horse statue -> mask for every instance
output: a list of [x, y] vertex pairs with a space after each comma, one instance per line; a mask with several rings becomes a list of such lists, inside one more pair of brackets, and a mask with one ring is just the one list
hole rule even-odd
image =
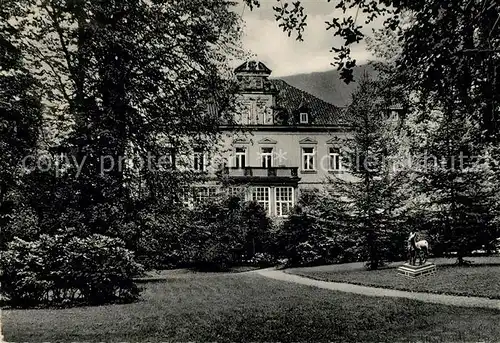
[[419, 265], [421, 265], [427, 261], [429, 250], [429, 243], [425, 240], [416, 241], [416, 233], [412, 232], [411, 231], [408, 241], [409, 261], [410, 265], [415, 265], [416, 261], [417, 253], [419, 258]]

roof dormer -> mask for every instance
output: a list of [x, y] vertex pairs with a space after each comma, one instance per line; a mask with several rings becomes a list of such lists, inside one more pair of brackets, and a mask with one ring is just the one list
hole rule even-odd
[[302, 125], [306, 125], [310, 123], [309, 109], [307, 105], [307, 102], [304, 97], [304, 94], [301, 94], [301, 100], [299, 105], [297, 109], [298, 116], [297, 120], [298, 124]]
[[261, 62], [252, 60], [250, 61], [245, 62], [235, 69], [235, 73], [238, 74], [251, 74], [264, 75], [268, 76], [270, 75], [272, 71], [265, 65]]
[[235, 73], [237, 78], [240, 83], [242, 89], [247, 90], [254, 91], [260, 91], [264, 89], [266, 81], [271, 73], [271, 70], [261, 62], [252, 60], [244, 63], [235, 69]]
[[299, 123], [302, 124], [309, 124], [309, 113], [305, 111], [301, 111], [300, 114], [299, 119]]

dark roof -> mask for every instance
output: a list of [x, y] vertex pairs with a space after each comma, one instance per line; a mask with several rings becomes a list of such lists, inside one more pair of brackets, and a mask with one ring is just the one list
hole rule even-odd
[[295, 87], [280, 79], [269, 79], [277, 92], [276, 97], [276, 104], [277, 108], [283, 108], [290, 114], [298, 113], [302, 110], [306, 110], [310, 113], [315, 125], [334, 125], [345, 124], [345, 112], [344, 108], [338, 107], [332, 104], [326, 102], [310, 94]]
[[237, 73], [243, 72], [258, 73], [267, 74], [271, 74], [271, 70], [265, 65], [262, 62], [258, 61], [252, 61], [254, 60], [245, 62], [236, 68], [235, 71]]

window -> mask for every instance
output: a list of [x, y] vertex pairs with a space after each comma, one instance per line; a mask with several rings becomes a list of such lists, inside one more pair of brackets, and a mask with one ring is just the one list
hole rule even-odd
[[200, 149], [195, 149], [194, 154], [194, 170], [202, 172], [205, 171], [206, 164], [205, 161], [205, 153]]
[[175, 149], [171, 147], [165, 155], [164, 158], [159, 160], [159, 166], [160, 170], [176, 169], [175, 168]]
[[163, 172], [177, 168], [176, 167], [176, 156], [175, 149], [173, 148], [168, 148], [163, 155], [162, 155], [155, 161], [150, 159], [148, 162], [150, 168], [152, 168], [158, 171]]
[[275, 192], [275, 203], [276, 207], [275, 211], [277, 216], [281, 217], [288, 216], [292, 209], [294, 205], [294, 189], [291, 187], [276, 187]]
[[248, 124], [257, 124], [258, 122], [258, 111], [257, 104], [256, 100], [251, 99], [249, 105], [249, 115]]
[[189, 188], [191, 187], [182, 187], [179, 192], [178, 196], [178, 200], [185, 206], [189, 206], [188, 207], [192, 206], [192, 189]]
[[268, 168], [272, 167], [273, 163], [273, 148], [261, 148], [261, 157], [262, 167], [264, 168]]
[[302, 158], [303, 162], [302, 169], [306, 171], [311, 171], [315, 170], [315, 153], [314, 148], [302, 148]]
[[254, 187], [252, 190], [252, 200], [258, 202], [269, 214], [270, 210], [270, 188], [268, 187]]
[[252, 88], [261, 89], [263, 86], [263, 81], [261, 77], [254, 77], [253, 80]]
[[249, 99], [248, 99], [244, 101], [245, 110], [246, 109], [241, 115], [243, 118], [243, 124], [253, 124], [252, 121], [254, 109], [253, 101]]
[[265, 108], [264, 119], [264, 124], [273, 124], [273, 116], [272, 109], [271, 109], [268, 107]]
[[218, 192], [218, 188], [214, 186], [202, 186], [198, 187], [195, 187], [193, 190], [194, 199], [195, 203], [199, 203], [206, 202], [211, 199], [215, 198]]
[[245, 188], [241, 187], [230, 187], [229, 190], [229, 196], [234, 197], [239, 197], [242, 199], [240, 200], [245, 200]]
[[393, 109], [392, 109], [388, 111], [387, 119], [390, 121], [395, 121], [399, 120], [399, 114], [397, 110]]
[[238, 168], [244, 168], [246, 165], [246, 148], [242, 147], [240, 147], [235, 149], [235, 167]]
[[167, 155], [167, 161], [166, 159], [167, 164], [167, 168], [172, 168], [174, 167], [174, 163], [175, 157], [174, 159], [174, 154], [173, 150], [170, 150]]
[[341, 168], [341, 163], [340, 148], [330, 147], [329, 150], [329, 170], [335, 171], [339, 171]]
[[300, 123], [303, 124], [307, 124], [308, 122], [308, 113], [304, 112], [302, 113], [300, 113]]

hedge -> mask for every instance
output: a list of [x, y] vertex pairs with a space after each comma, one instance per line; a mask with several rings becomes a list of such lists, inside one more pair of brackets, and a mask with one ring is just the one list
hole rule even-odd
[[16, 238], [8, 244], [7, 250], [2, 252], [0, 267], [2, 274], [0, 278], [2, 284], [0, 292], [12, 306], [19, 307], [46, 306], [65, 306], [79, 304], [101, 304], [113, 302], [128, 302], [136, 299], [139, 295], [139, 289], [132, 278], [142, 273], [142, 266], [135, 262], [133, 253], [125, 248], [122, 240], [96, 234], [83, 238], [62, 234], [60, 235], [41, 235], [39, 239], [34, 241], [27, 241]]

